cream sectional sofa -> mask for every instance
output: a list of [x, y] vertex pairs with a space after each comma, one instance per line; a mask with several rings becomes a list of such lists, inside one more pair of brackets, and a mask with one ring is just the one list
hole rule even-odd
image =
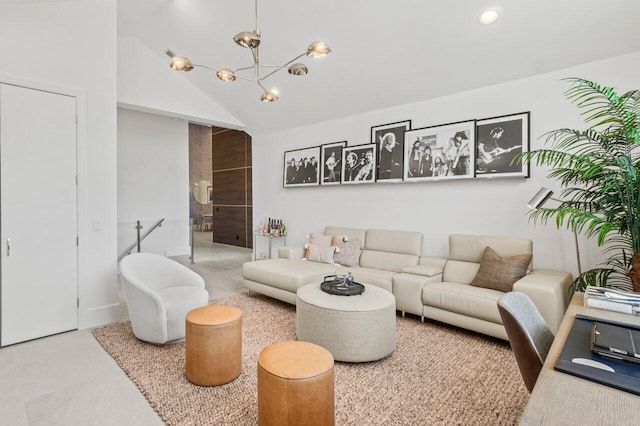
[[279, 249], [279, 258], [245, 263], [242, 268], [244, 285], [249, 289], [292, 304], [296, 304], [296, 292], [299, 287], [311, 283], [321, 283], [326, 275], [353, 273], [355, 281], [376, 285], [392, 292], [393, 288], [393, 277], [402, 272], [405, 267], [418, 265], [422, 251], [423, 237], [422, 233], [417, 232], [378, 230], [367, 230], [329, 226], [324, 230], [324, 235], [345, 235], [351, 240], [359, 239], [362, 250], [358, 267], [347, 268], [333, 264], [326, 264], [303, 260], [305, 251], [303, 247], [285, 247]]
[[[329, 226], [324, 230], [324, 235], [347, 235], [351, 240], [360, 239], [362, 249], [359, 266], [348, 268], [339, 265], [319, 263], [304, 260], [304, 247], [284, 247], [279, 250], [279, 258], [249, 262], [243, 265], [243, 284], [249, 289], [292, 304], [296, 303], [296, 292], [299, 287], [311, 283], [320, 283], [326, 275], [353, 273], [355, 281], [376, 285], [393, 293], [396, 298], [396, 310], [443, 322], [506, 340], [507, 336], [497, 308], [497, 301], [503, 293], [497, 290], [473, 286], [469, 284], [477, 273], [485, 249], [488, 245], [504, 257], [532, 252], [532, 243], [530, 239], [471, 235], [450, 235], [449, 240], [449, 256], [445, 258], [422, 256], [423, 234], [416, 232], [371, 229], [367, 230]], [[514, 291], [521, 291], [527, 294], [537, 306], [550, 329], [556, 332], [569, 301], [569, 289], [572, 279], [570, 273], [547, 270], [533, 270], [530, 265], [530, 272], [514, 284]]]

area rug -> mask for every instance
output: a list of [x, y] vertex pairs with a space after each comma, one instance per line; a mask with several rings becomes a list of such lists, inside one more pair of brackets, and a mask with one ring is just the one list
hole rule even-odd
[[[397, 316], [397, 350], [383, 360], [365, 363], [335, 363], [335, 404], [337, 425], [508, 425], [518, 423], [529, 395], [524, 385], [513, 355], [507, 343], [463, 330], [432, 322], [423, 323], [416, 317]], [[241, 376], [229, 384], [216, 387], [202, 387], [191, 384], [184, 375], [185, 343], [159, 346], [140, 341], [134, 336], [129, 322], [118, 323], [93, 330], [93, 335], [142, 392], [167, 425], [257, 425], [257, 359], [261, 349], [276, 341], [295, 340], [295, 306], [255, 294], [242, 294], [212, 301], [211, 304], [234, 306], [243, 312], [243, 364]]]

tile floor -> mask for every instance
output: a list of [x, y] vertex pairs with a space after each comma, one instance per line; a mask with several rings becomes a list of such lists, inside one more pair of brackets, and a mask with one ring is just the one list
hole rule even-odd
[[[35, 340], [0, 349], [0, 426], [45, 425], [85, 426], [90, 425], [163, 425], [161, 420], [136, 387], [94, 339], [89, 330], [80, 330]], [[251, 249], [211, 243], [211, 232], [196, 232], [194, 236], [196, 264], [191, 265], [187, 256], [175, 258], [203, 276], [212, 299], [246, 291], [241, 283], [241, 264], [251, 259]]]

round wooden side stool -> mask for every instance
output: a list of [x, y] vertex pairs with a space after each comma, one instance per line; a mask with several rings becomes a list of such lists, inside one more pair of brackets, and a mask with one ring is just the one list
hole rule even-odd
[[266, 426], [275, 425], [318, 426], [335, 424], [334, 399], [334, 360], [330, 352], [320, 346], [311, 343], [298, 341], [286, 341], [272, 344], [261, 351], [258, 361], [258, 417], [259, 425]]
[[185, 343], [186, 350], [185, 369], [186, 376], [192, 383], [202, 386], [213, 386], [225, 384], [237, 378], [241, 372], [242, 358], [242, 314], [240, 310], [227, 306], [207, 306], [191, 310], [186, 316]]

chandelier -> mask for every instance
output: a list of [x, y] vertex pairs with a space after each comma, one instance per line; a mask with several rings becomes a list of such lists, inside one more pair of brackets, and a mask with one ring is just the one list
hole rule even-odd
[[[332, 52], [327, 44], [321, 41], [315, 41], [308, 46], [307, 50], [282, 65], [265, 65], [261, 63], [259, 47], [261, 42], [261, 36], [258, 27], [258, 1], [255, 0], [255, 31], [244, 31], [237, 34], [233, 39], [239, 46], [250, 49], [254, 64], [234, 69], [226, 68], [216, 69], [203, 65], [195, 64], [185, 57], [174, 54], [170, 49], [165, 52], [171, 58], [170, 67], [175, 70], [188, 72], [197, 67], [205, 68], [214, 71], [219, 79], [226, 82], [232, 82], [238, 79], [254, 82], [263, 90], [260, 100], [264, 102], [273, 102], [279, 99], [278, 93], [274, 90], [268, 90], [263, 86], [262, 82], [284, 68], [288, 68], [288, 73], [295, 76], [302, 76], [308, 74], [308, 68], [302, 63], [296, 61], [305, 55], [312, 58], [322, 57]], [[239, 72], [247, 72], [252, 71], [253, 77], [242, 76]]]

